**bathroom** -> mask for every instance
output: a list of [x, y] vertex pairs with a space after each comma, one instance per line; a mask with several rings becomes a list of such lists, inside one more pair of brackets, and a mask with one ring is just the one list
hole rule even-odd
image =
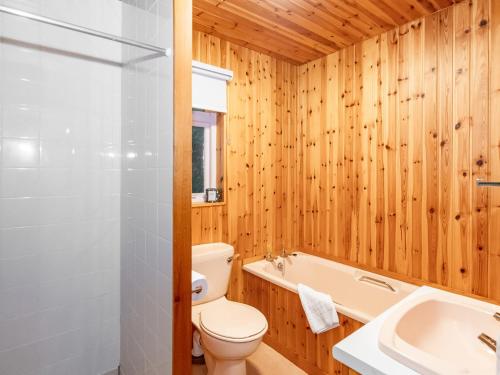
[[500, 59], [500, 2], [496, 0], [313, 0], [0, 0], [0, 375], [333, 374], [500, 374], [500, 238], [495, 234], [500, 225]]

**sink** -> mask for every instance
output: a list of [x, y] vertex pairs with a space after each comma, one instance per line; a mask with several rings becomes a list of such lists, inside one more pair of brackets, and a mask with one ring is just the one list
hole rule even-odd
[[420, 296], [406, 301], [402, 304], [389, 315], [382, 325], [378, 339], [379, 348], [386, 354], [399, 362], [421, 374], [495, 374], [496, 364], [496, 354], [488, 345], [478, 339], [479, 335], [483, 333], [496, 340], [500, 335], [500, 322], [494, 316], [500, 307], [489, 303], [445, 292], [436, 292]]

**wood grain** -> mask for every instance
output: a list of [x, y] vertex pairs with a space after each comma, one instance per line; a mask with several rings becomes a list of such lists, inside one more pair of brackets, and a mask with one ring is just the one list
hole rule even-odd
[[[226, 173], [225, 180], [226, 190], [225, 205], [193, 207], [191, 211], [192, 219], [192, 244], [222, 241], [232, 244], [243, 259], [263, 255], [269, 250], [281, 248], [284, 228], [288, 228], [286, 239], [293, 231], [286, 225], [281, 225], [282, 212], [295, 212], [291, 202], [284, 208], [284, 189], [295, 177], [295, 169], [289, 168], [288, 161], [295, 161], [294, 148], [288, 144], [294, 140], [284, 139], [294, 133], [290, 130], [295, 126], [296, 68], [288, 63], [204, 33], [193, 31], [193, 59], [232, 70], [234, 75], [228, 86], [228, 112], [225, 118], [225, 130], [226, 136], [225, 155]], [[241, 272], [236, 261], [229, 295], [236, 297], [241, 293]]]
[[192, 74], [191, 63], [192, 59], [191, 36], [191, 0], [174, 0], [173, 4], [174, 54], [173, 68], [174, 90], [173, 102], [174, 136], [174, 146], [173, 207], [173, 254], [172, 267], [173, 271], [172, 310], [173, 314], [172, 373], [177, 375], [191, 373], [191, 325], [191, 244], [191, 177], [192, 173], [191, 158], [192, 151], [191, 139], [192, 135], [191, 82]]
[[295, 64], [305, 63], [326, 55], [420, 17], [428, 15], [453, 4], [454, 0], [438, 0], [434, 1], [406, 0], [377, 1], [369, 0], [348, 1], [330, 0], [264, 0], [193, 0], [193, 28], [198, 31], [222, 38], [231, 42]]
[[269, 325], [268, 331], [264, 337], [264, 341], [305, 371], [309, 374], [349, 374], [350, 369], [333, 358], [331, 350], [334, 345], [364, 325], [363, 324], [339, 313], [340, 327], [318, 335], [312, 333], [301, 305], [299, 297], [296, 293], [287, 290], [258, 277], [245, 272], [245, 279], [243, 295], [243, 302], [253, 306], [258, 309], [265, 315]]
[[[500, 3], [495, 1], [491, 1], [490, 6], [491, 11], [490, 16], [490, 46], [489, 50], [490, 54], [490, 90], [489, 94], [490, 106], [490, 128], [489, 130], [490, 140], [487, 151], [490, 158], [489, 169], [489, 179], [496, 181], [500, 181], [500, 79]], [[488, 206], [488, 265], [488, 292], [490, 296], [500, 302], [500, 277], [498, 277], [500, 266], [500, 242], [498, 239], [498, 228], [500, 228], [500, 189], [491, 189], [489, 193]]]
[[228, 123], [227, 172], [228, 199], [225, 207], [192, 209], [194, 243], [221, 240], [231, 242], [244, 258], [263, 254], [270, 248], [277, 251], [284, 247], [338, 256], [373, 268], [386, 270], [482, 296], [498, 298], [500, 286], [494, 280], [492, 264], [497, 264], [499, 242], [492, 233], [491, 221], [496, 222], [495, 191], [476, 187], [475, 178], [494, 178], [498, 160], [496, 127], [490, 125], [497, 115], [495, 105], [496, 47], [492, 41], [498, 38], [498, 21], [493, 12], [498, 8], [486, 0], [477, 0], [470, 3], [462, 3], [298, 67], [202, 33], [195, 32], [194, 55], [201, 60], [231, 68], [236, 74], [230, 86]]
[[[299, 241], [294, 244], [299, 249], [327, 256], [333, 254], [373, 269], [385, 270], [475, 295], [498, 299], [498, 284], [493, 273], [499, 271], [497, 258], [500, 240], [490, 233], [496, 213], [494, 191], [476, 187], [475, 178], [492, 178], [499, 163], [497, 128], [490, 117], [499, 115], [491, 102], [497, 99], [494, 80], [488, 73], [498, 58], [488, 47], [489, 40], [498, 39], [498, 19], [490, 19], [490, 1], [475, 0], [458, 4], [435, 14], [411, 22], [379, 36], [356, 44], [328, 57], [315, 60], [299, 67], [296, 138], [304, 140], [298, 155], [303, 169], [302, 180], [284, 189], [291, 194], [304, 194], [298, 209], [289, 216], [282, 217], [285, 223], [299, 219]], [[339, 136], [330, 137], [330, 128], [335, 129], [337, 116]], [[326, 78], [323, 69], [336, 75]]]
[[[421, 285], [440, 286], [447, 290], [500, 302], [500, 239], [496, 234], [500, 225], [500, 192], [495, 189], [477, 188], [475, 178], [500, 181], [500, 4], [491, 0], [472, 0], [412, 21], [376, 36], [299, 66], [200, 32], [194, 32], [193, 54], [197, 59], [234, 70], [235, 78], [230, 84], [227, 149], [227, 201], [224, 207], [193, 208], [193, 239], [200, 242], [221, 240], [231, 243], [242, 257], [235, 262], [229, 296], [234, 300], [257, 299], [251, 303], [276, 312], [269, 316], [272, 328], [268, 342], [307, 371], [334, 373], [336, 367], [320, 355], [332, 341], [319, 341], [292, 323], [281, 327], [275, 316], [279, 311], [290, 322], [301, 310], [284, 294], [260, 285], [261, 291], [244, 295], [245, 288], [256, 288], [240, 268], [243, 263], [259, 259], [271, 248], [277, 254], [281, 249], [300, 250]], [[398, 18], [399, 8], [377, 13], [380, 20], [390, 23], [390, 18]]]

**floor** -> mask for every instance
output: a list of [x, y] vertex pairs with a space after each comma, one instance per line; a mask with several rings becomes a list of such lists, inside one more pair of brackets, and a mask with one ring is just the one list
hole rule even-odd
[[[300, 369], [287, 359], [269, 346], [263, 343], [262, 342], [257, 351], [247, 359], [247, 375], [278, 375], [282, 374], [291, 375], [307, 375], [307, 373]], [[205, 365], [192, 365], [192, 375], [204, 375], [208, 373]]]

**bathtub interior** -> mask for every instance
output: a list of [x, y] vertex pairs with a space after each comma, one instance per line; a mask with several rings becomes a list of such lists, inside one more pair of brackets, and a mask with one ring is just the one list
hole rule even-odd
[[[301, 283], [321, 292], [329, 294], [342, 312], [351, 317], [364, 322], [371, 320], [418, 288], [416, 286], [376, 274], [364, 271], [347, 265], [299, 252], [297, 256], [284, 258], [280, 257], [273, 262], [268, 262], [264, 260], [246, 265], [244, 269], [254, 274], [289, 290], [297, 291], [296, 284]], [[373, 282], [374, 279], [381, 282]]]

